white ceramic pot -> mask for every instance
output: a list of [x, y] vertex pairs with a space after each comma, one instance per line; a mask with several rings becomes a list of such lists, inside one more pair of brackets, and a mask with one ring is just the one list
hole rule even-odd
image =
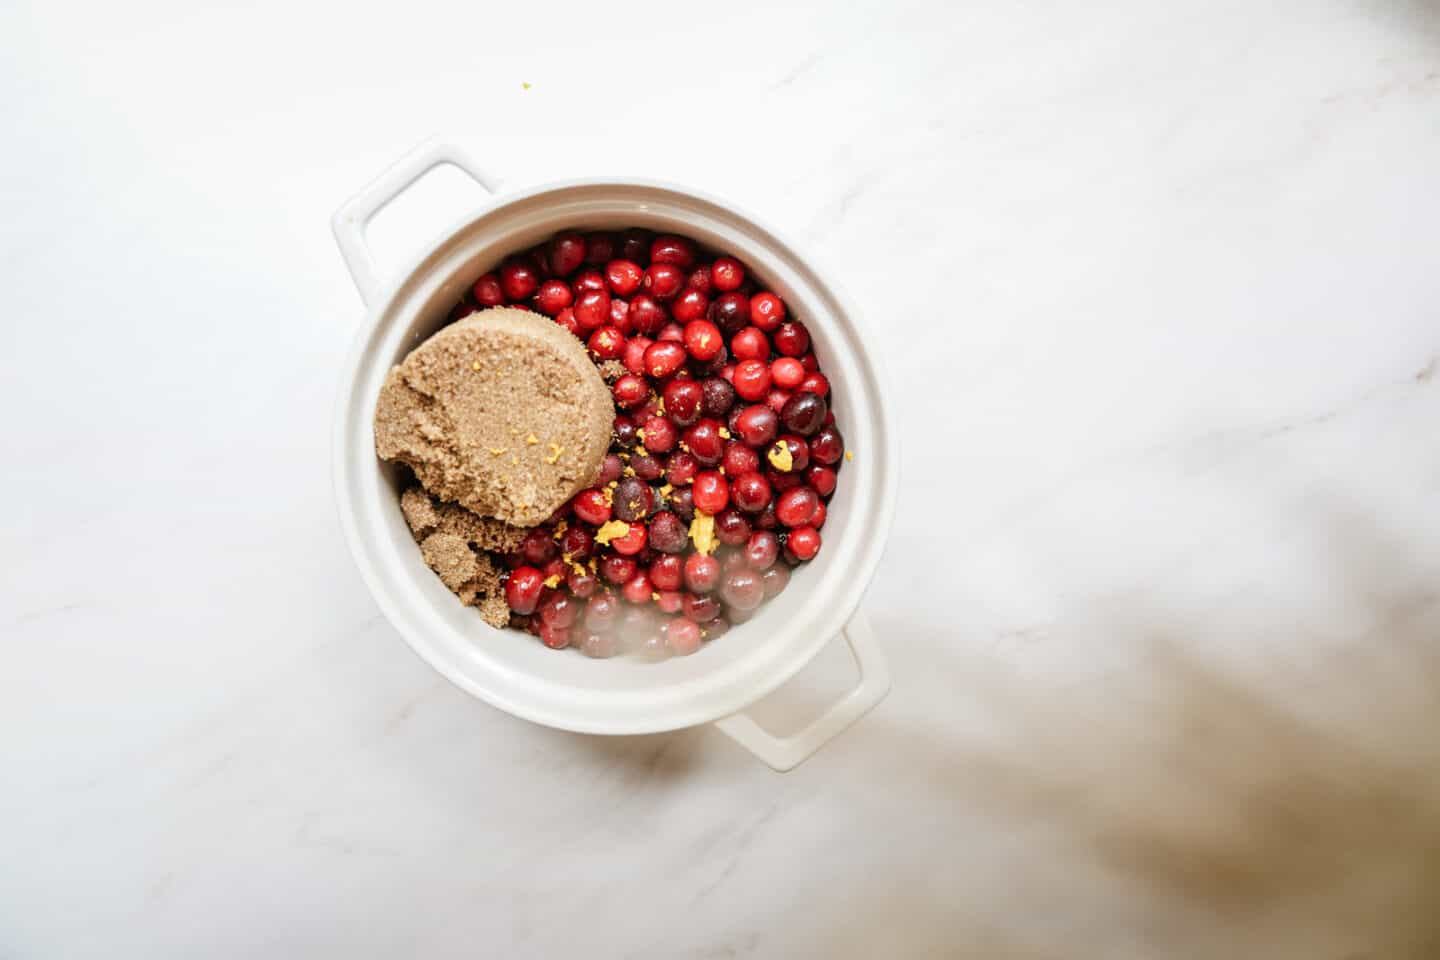
[[[435, 142], [420, 147], [345, 204], [332, 219], [334, 234], [369, 312], [342, 372], [335, 422], [334, 477], [344, 531], [361, 573], [385, 615], [421, 657], [463, 690], [509, 713], [544, 725], [591, 734], [648, 734], [712, 722], [775, 769], [791, 769], [877, 704], [889, 690], [889, 671], [858, 604], [879, 563], [891, 523], [897, 488], [896, 438], [875, 353], [878, 344], [838, 292], [787, 241], [732, 205], [674, 185], [630, 180], [580, 179], [511, 191], [503, 190], [454, 144]], [[465, 289], [508, 254], [530, 247], [561, 228], [601, 229], [630, 226], [680, 233], [737, 256], [805, 322], [836, 399], [835, 419], [855, 457], [841, 468], [817, 559], [797, 569], [788, 589], [744, 624], [692, 655], [654, 663], [623, 657], [597, 661], [573, 652], [556, 652], [526, 637], [495, 630], [459, 602], [424, 564], [399, 510], [395, 471], [375, 457], [371, 415], [386, 371], [441, 325]], [[438, 241], [418, 263], [387, 280], [368, 249], [364, 230], [372, 217], [427, 172], [444, 163], [460, 169], [493, 195], [490, 204]], [[792, 737], [774, 737], [743, 712], [803, 668], [828, 642], [840, 638], [850, 645], [859, 668], [859, 684]]]

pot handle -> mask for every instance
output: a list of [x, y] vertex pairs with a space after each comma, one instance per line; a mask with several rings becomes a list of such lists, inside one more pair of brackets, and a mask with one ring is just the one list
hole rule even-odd
[[746, 713], [740, 712], [715, 722], [718, 728], [775, 770], [783, 772], [793, 769], [878, 704], [889, 692], [891, 682], [887, 663], [865, 615], [857, 610], [841, 634], [854, 656], [860, 674], [858, 684], [807, 726], [789, 737], [777, 737], [764, 729]]
[[381, 174], [336, 211], [331, 220], [333, 234], [362, 299], [367, 307], [373, 304], [381, 290], [383, 278], [366, 241], [366, 230], [373, 217], [427, 173], [439, 166], [448, 164], [463, 172], [489, 193], [495, 193], [499, 180], [482, 171], [464, 149], [454, 143], [436, 139], [423, 143]]

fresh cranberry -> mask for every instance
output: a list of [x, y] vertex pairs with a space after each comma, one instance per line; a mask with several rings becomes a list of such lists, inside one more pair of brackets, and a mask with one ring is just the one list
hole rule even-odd
[[807, 353], [799, 358], [807, 373], [813, 373], [818, 372], [819, 364], [817, 357], [812, 353]]
[[700, 361], [712, 361], [725, 349], [720, 332], [715, 325], [705, 320], [691, 320], [684, 328], [684, 343], [689, 355]]
[[637, 477], [627, 477], [620, 480], [613, 492], [613, 512], [616, 518], [631, 524], [644, 520], [653, 509], [653, 494], [649, 486]]
[[688, 485], [675, 490], [668, 496], [668, 505], [670, 509], [683, 523], [688, 524], [693, 518], [694, 512], [692, 491]]
[[720, 377], [709, 377], [699, 383], [702, 391], [701, 412], [707, 417], [718, 418], [726, 415], [734, 404], [736, 395], [732, 384]]
[[736, 508], [727, 508], [717, 513], [715, 519], [715, 530], [717, 538], [723, 543], [729, 546], [738, 546], [747, 542], [751, 534], [751, 528], [748, 520]]
[[608, 554], [601, 558], [598, 565], [600, 576], [609, 583], [619, 586], [633, 578], [638, 568], [637, 562], [633, 559], [617, 554]]
[[770, 347], [768, 339], [762, 331], [752, 326], [747, 326], [734, 335], [731, 342], [731, 350], [737, 361], [751, 360], [756, 361], [766, 361], [769, 355]]
[[543, 644], [552, 649], [562, 649], [568, 646], [571, 640], [569, 628], [555, 627], [548, 623], [542, 622], [539, 628], [538, 635]]
[[674, 301], [671, 308], [671, 312], [676, 321], [682, 323], [688, 323], [702, 319], [708, 314], [709, 300], [705, 294], [692, 288], [686, 287]]
[[642, 449], [633, 455], [630, 462], [631, 467], [637, 478], [647, 483], [657, 479], [664, 473], [664, 468], [658, 459]]
[[709, 319], [719, 327], [726, 336], [732, 336], [750, 322], [751, 307], [750, 300], [741, 292], [727, 292], [716, 298], [712, 303], [709, 310]]
[[546, 243], [540, 243], [531, 248], [518, 258], [532, 267], [536, 274], [538, 282], [549, 279], [552, 275], [549, 265], [547, 247]]
[[800, 362], [792, 357], [782, 357], [775, 360], [770, 367], [772, 381], [776, 387], [786, 390], [793, 390], [802, 383], [806, 375], [803, 367]]
[[600, 271], [593, 268], [587, 268], [575, 276], [570, 282], [570, 287], [577, 297], [584, 292], [608, 292], [604, 276]]
[[617, 328], [628, 336], [633, 332], [633, 325], [629, 310], [629, 301], [619, 297], [611, 297], [608, 324]]
[[572, 505], [575, 515], [584, 522], [598, 527], [606, 522], [611, 518], [612, 510], [611, 506], [602, 490], [591, 488], [580, 492], [575, 497]]
[[666, 511], [656, 514], [649, 524], [649, 542], [654, 549], [667, 554], [676, 554], [682, 552], [688, 545], [688, 531], [685, 524], [675, 513]]
[[651, 296], [644, 294], [638, 294], [630, 299], [630, 319], [635, 332], [646, 335], [653, 335], [663, 327], [667, 319], [667, 315], [663, 307]]
[[697, 510], [713, 515], [723, 510], [729, 501], [729, 488], [725, 477], [716, 471], [704, 471], [697, 474], [691, 488], [692, 489], [694, 506]]
[[762, 573], [761, 578], [765, 599], [772, 599], [780, 594], [788, 584], [791, 574], [789, 568], [783, 565], [776, 565], [768, 568]]
[[781, 523], [788, 527], [800, 527], [808, 525], [819, 501], [817, 493], [806, 486], [797, 486], [780, 494], [776, 501], [776, 514]]
[[662, 612], [671, 614], [678, 613], [683, 609], [683, 594], [677, 590], [659, 591], [656, 605]]
[[688, 379], [675, 379], [666, 385], [663, 391], [663, 397], [666, 414], [678, 427], [689, 427], [700, 417], [704, 396], [704, 389], [701, 383]]
[[654, 453], [666, 453], [674, 448], [677, 440], [676, 427], [666, 418], [655, 416], [645, 421], [643, 441], [646, 448]]
[[650, 257], [652, 264], [670, 264], [687, 271], [695, 264], [695, 248], [693, 242], [685, 238], [672, 235], [660, 235], [653, 240], [650, 247]]
[[809, 440], [811, 459], [817, 463], [828, 466], [832, 466], [840, 462], [844, 454], [844, 441], [839, 431], [833, 426], [824, 426]]
[[684, 565], [684, 576], [686, 587], [694, 593], [707, 593], [714, 589], [720, 578], [720, 564], [714, 557], [694, 552], [685, 558]]
[[[585, 625], [591, 630], [603, 632], [613, 627], [620, 613], [620, 607], [614, 596], [609, 593], [599, 593], [592, 597], [587, 604], [584, 621]], [[614, 558], [619, 559], [628, 564], [632, 562], [621, 558]]]
[[622, 358], [623, 364], [630, 373], [643, 376], [645, 371], [643, 359], [645, 350], [654, 342], [647, 337], [637, 335], [629, 338], [626, 342]]
[[638, 264], [628, 260], [612, 260], [606, 264], [604, 274], [606, 282], [611, 292], [617, 296], [628, 297], [640, 289], [645, 273]]
[[593, 232], [585, 235], [585, 262], [593, 266], [599, 266], [606, 263], [614, 257], [616, 247], [615, 236], [608, 232]]
[[810, 466], [807, 470], [805, 476], [806, 483], [822, 497], [828, 497], [833, 493], [837, 482], [837, 475], [834, 469], [817, 463]]
[[675, 450], [666, 460], [664, 473], [665, 481], [673, 487], [682, 486], [691, 481], [699, 470], [699, 464], [688, 450]]
[[720, 589], [721, 595], [729, 609], [734, 610], [750, 611], [757, 608], [764, 598], [763, 587], [759, 573], [751, 569], [741, 567], [727, 574]]
[[754, 517], [753, 526], [758, 529], [765, 530], [777, 530], [781, 526], [775, 514], [775, 507], [773, 497], [758, 514]]
[[[673, 554], [667, 554], [656, 558], [649, 567], [649, 577], [658, 590], [678, 590], [683, 583], [683, 562], [681, 558]], [[661, 516], [674, 516], [669, 514], [661, 514]]]
[[557, 555], [558, 549], [549, 532], [545, 528], [538, 527], [530, 530], [522, 541], [520, 548], [520, 552], [527, 563], [536, 567], [542, 567]]
[[789, 434], [779, 437], [775, 446], [769, 449], [775, 450], [780, 444], [784, 445], [790, 456], [791, 464], [788, 472], [798, 476], [809, 464], [810, 457], [808, 444], [803, 438]]
[[565, 308], [558, 313], [555, 318], [555, 322], [572, 334], [583, 339], [583, 336], [578, 323], [575, 319], [573, 309], [569, 308]]
[[549, 267], [556, 276], [563, 277], [578, 269], [585, 259], [587, 248], [586, 240], [577, 232], [561, 232], [550, 239], [547, 250]]
[[477, 306], [468, 300], [464, 300], [452, 307], [447, 317], [447, 321], [452, 323], [463, 319], [478, 310]]
[[760, 467], [760, 461], [758, 453], [740, 441], [732, 439], [726, 442], [723, 457], [722, 465], [726, 474], [731, 477], [737, 477], [746, 473], [758, 471]]
[[694, 621], [681, 617], [669, 620], [665, 628], [664, 638], [666, 647], [673, 653], [680, 656], [691, 655], [701, 648], [701, 629]]
[[559, 546], [562, 556], [572, 561], [583, 561], [589, 559], [593, 553], [594, 543], [592, 534], [582, 526], [571, 526], [560, 537]]
[[581, 604], [575, 599], [562, 592], [554, 592], [537, 607], [542, 622], [556, 628], [568, 628], [575, 623], [581, 611]]
[[524, 301], [536, 292], [540, 282], [536, 271], [532, 266], [518, 259], [511, 259], [502, 264], [500, 272], [500, 285], [507, 299], [511, 302]]
[[771, 487], [767, 480], [757, 471], [740, 475], [732, 480], [730, 494], [737, 507], [745, 512], [754, 513], [761, 511], [771, 502]]
[[778, 431], [779, 419], [769, 407], [757, 404], [746, 408], [737, 419], [736, 424], [740, 438], [749, 445], [758, 449], [766, 446], [773, 441]]
[[698, 623], [705, 623], [718, 617], [721, 611], [720, 603], [713, 597], [708, 595], [684, 594], [683, 607], [684, 615], [689, 619]]
[[816, 510], [812, 515], [809, 525], [813, 527], [817, 530], [822, 529], [828, 516], [828, 508], [824, 501], [817, 502]]
[[811, 526], [800, 526], [791, 530], [787, 543], [787, 550], [803, 561], [807, 561], [813, 558], [819, 551], [821, 544], [821, 538], [818, 530]]
[[611, 319], [609, 294], [604, 291], [588, 290], [580, 294], [573, 307], [577, 324], [582, 330], [589, 331], [605, 326]]
[[624, 336], [620, 331], [613, 327], [604, 326], [594, 331], [589, 337], [588, 346], [592, 356], [600, 360], [608, 360], [617, 359], [623, 354], [624, 344]]
[[772, 374], [770, 367], [761, 360], [744, 360], [736, 365], [733, 385], [736, 393], [743, 399], [753, 402], [763, 399], [771, 388]]
[[623, 556], [632, 557], [640, 553], [646, 546], [648, 535], [645, 526], [641, 523], [632, 523], [625, 534], [611, 539], [609, 545], [617, 553]]
[[782, 300], [774, 294], [769, 292], [763, 292], [751, 298], [749, 303], [750, 313], [750, 321], [766, 333], [774, 333], [781, 324], [786, 314], [785, 308]]
[[782, 493], [802, 485], [804, 481], [799, 474], [788, 472], [783, 472], [771, 467], [765, 471], [765, 475], [773, 490], [777, 496]]
[[501, 305], [506, 302], [505, 294], [499, 279], [494, 273], [488, 273], [481, 276], [473, 285], [472, 292], [476, 302], [485, 307], [492, 307]]
[[632, 419], [623, 415], [618, 415], [612, 422], [612, 432], [615, 442], [626, 447], [632, 446], [636, 441], [638, 427]]
[[773, 532], [760, 530], [753, 532], [748, 539], [744, 551], [744, 556], [747, 563], [752, 569], [763, 571], [772, 566], [778, 557], [780, 548], [778, 537]]
[[822, 426], [827, 407], [826, 401], [819, 395], [804, 392], [794, 394], [784, 405], [781, 412], [781, 419], [788, 430], [807, 437], [815, 434]]
[[504, 587], [505, 599], [511, 610], [520, 614], [527, 615], [534, 612], [539, 602], [544, 585], [544, 578], [540, 570], [532, 566], [521, 566], [511, 571]]
[[648, 260], [651, 241], [653, 236], [649, 231], [639, 228], [631, 228], [624, 231], [619, 238], [619, 256], [639, 263]]
[[804, 325], [798, 321], [789, 321], [780, 325], [773, 335], [774, 346], [778, 353], [791, 357], [799, 357], [807, 352], [810, 345], [810, 337]]
[[642, 377], [631, 374], [627, 374], [618, 378], [612, 386], [612, 391], [616, 404], [623, 409], [632, 410], [642, 404], [649, 398], [650, 390], [648, 382]]
[[643, 289], [656, 299], [663, 302], [673, 299], [684, 288], [686, 277], [684, 271], [674, 265], [665, 263], [653, 263], [646, 269], [642, 285]]
[[738, 290], [745, 281], [745, 271], [739, 261], [729, 257], [718, 257], [711, 266], [712, 281], [716, 289], [724, 292]]
[[612, 633], [599, 633], [586, 631], [575, 645], [583, 654], [591, 658], [602, 659], [613, 657], [619, 650], [618, 638]]
[[718, 376], [733, 386], [735, 363], [731, 362], [724, 365], [719, 372]]
[[701, 465], [708, 467], [718, 465], [724, 454], [724, 438], [720, 436], [721, 425], [715, 419], [705, 418], [698, 421], [685, 432], [684, 439], [689, 451]]
[[647, 574], [643, 572], [638, 572], [622, 586], [622, 596], [629, 602], [635, 604], [644, 604], [651, 602], [651, 594], [655, 591]]
[[817, 372], [808, 372], [799, 385], [798, 391], [817, 395], [823, 398], [829, 395], [830, 387], [828, 379], [824, 374]]
[[682, 326], [676, 323], [671, 322], [664, 324], [656, 335], [657, 341], [671, 342], [683, 345], [684, 335]]
[[737, 405], [731, 409], [726, 419], [726, 426], [732, 436], [738, 435], [738, 421], [740, 417], [748, 407], [741, 405]]
[[670, 341], [660, 340], [646, 349], [644, 359], [646, 373], [657, 379], [668, 378], [681, 368], [685, 361], [686, 353], [684, 347]]
[[566, 576], [566, 585], [574, 596], [583, 599], [592, 596], [598, 584], [598, 577], [586, 568], [582, 567], [577, 569], [571, 569]]
[[714, 288], [711, 273], [711, 267], [705, 263], [695, 267], [688, 276], [686, 285], [688, 289], [694, 289], [706, 295], [707, 299], [714, 292]]

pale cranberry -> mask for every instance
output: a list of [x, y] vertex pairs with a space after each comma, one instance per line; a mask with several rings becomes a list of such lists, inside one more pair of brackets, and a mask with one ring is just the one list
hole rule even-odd
[[572, 504], [573, 511], [578, 518], [584, 522], [598, 527], [606, 522], [611, 518], [612, 508], [603, 491], [592, 488], [580, 492], [575, 497]]
[[623, 364], [630, 373], [643, 376], [645, 371], [643, 359], [645, 350], [653, 343], [648, 337], [636, 335], [629, 338], [626, 342], [622, 358]]
[[676, 427], [666, 418], [655, 416], [646, 420], [644, 424], [642, 441], [647, 449], [654, 453], [666, 453], [673, 449], [677, 441]]
[[715, 532], [718, 539], [723, 543], [729, 546], [738, 546], [747, 542], [751, 534], [751, 528], [748, 521], [736, 508], [727, 508], [717, 513], [715, 517]]
[[634, 576], [625, 582], [621, 589], [622, 595], [628, 602], [636, 604], [644, 604], [651, 602], [651, 595], [654, 591], [653, 586], [647, 574], [643, 572], [637, 572]]
[[720, 377], [710, 377], [701, 381], [702, 397], [701, 411], [706, 417], [717, 418], [725, 416], [734, 405], [736, 394], [732, 383]]
[[738, 292], [729, 292], [721, 295], [712, 302], [709, 311], [709, 319], [714, 323], [728, 336], [732, 336], [750, 322], [751, 307], [749, 298]]
[[557, 628], [568, 628], [575, 623], [581, 611], [581, 604], [575, 599], [562, 592], [551, 593], [537, 608], [543, 622]]
[[778, 431], [779, 419], [769, 407], [761, 405], [752, 405], [744, 410], [737, 419], [736, 425], [740, 439], [749, 445], [758, 449], [766, 446], [773, 441]]
[[677, 590], [659, 591], [656, 605], [662, 612], [672, 614], [681, 612], [683, 605], [683, 594]]
[[719, 592], [730, 610], [750, 611], [757, 608], [764, 598], [763, 586], [758, 572], [742, 567], [727, 574]]
[[[649, 567], [649, 577], [658, 590], [678, 590], [683, 583], [683, 562], [681, 558], [673, 554], [667, 554], [656, 558]], [[669, 514], [661, 514], [661, 516], [674, 516]]]
[[821, 544], [821, 538], [818, 530], [810, 526], [801, 526], [791, 530], [787, 543], [787, 550], [795, 555], [799, 560], [807, 561], [813, 558], [819, 551]]
[[704, 554], [695, 553], [689, 555], [684, 562], [684, 576], [686, 587], [694, 593], [707, 593], [714, 589], [720, 578], [720, 564], [715, 558]]
[[555, 627], [548, 623], [542, 622], [539, 628], [538, 635], [543, 644], [552, 649], [562, 649], [570, 645], [570, 628]]
[[650, 257], [652, 264], [671, 264], [688, 271], [695, 263], [695, 248], [693, 242], [685, 238], [672, 235], [660, 235], [653, 240], [650, 247]]
[[672, 303], [671, 312], [676, 321], [682, 323], [687, 323], [704, 318], [708, 314], [709, 301], [708, 297], [698, 290], [687, 287], [681, 293]]
[[646, 527], [640, 523], [632, 523], [625, 534], [611, 539], [609, 545], [618, 554], [629, 557], [636, 556], [645, 548], [648, 537]]
[[787, 429], [803, 436], [812, 436], [822, 427], [827, 408], [827, 404], [821, 396], [811, 393], [796, 393], [788, 399], [781, 411], [781, 418]]
[[802, 383], [806, 375], [803, 367], [800, 362], [792, 357], [781, 357], [771, 363], [771, 375], [774, 385], [785, 390], [793, 390]]
[[600, 360], [618, 359], [623, 353], [624, 347], [624, 335], [614, 327], [605, 326], [596, 330], [589, 336], [588, 345], [591, 355]]
[[664, 326], [668, 316], [663, 307], [651, 296], [644, 294], [638, 294], [630, 300], [629, 316], [634, 330], [639, 334], [653, 335]]
[[761, 576], [765, 599], [772, 599], [783, 591], [788, 584], [791, 575], [789, 568], [783, 565], [775, 565], [766, 569]]
[[815, 372], [808, 372], [798, 387], [799, 392], [812, 393], [823, 398], [829, 394], [830, 388], [829, 382], [823, 373]]
[[604, 291], [587, 290], [580, 294], [573, 307], [576, 321], [582, 330], [589, 331], [605, 326], [612, 318], [610, 309], [611, 305], [609, 294]]
[[598, 584], [598, 577], [586, 568], [568, 570], [566, 577], [566, 584], [571, 593], [576, 597], [584, 599], [592, 596]]
[[772, 531], [756, 531], [749, 536], [744, 551], [745, 561], [753, 569], [762, 571], [772, 566], [778, 557], [780, 546], [778, 538]]
[[729, 486], [724, 476], [716, 471], [704, 471], [697, 474], [691, 487], [694, 505], [697, 510], [713, 515], [723, 510], [729, 501]]
[[762, 331], [752, 326], [747, 326], [734, 335], [731, 342], [731, 351], [737, 361], [753, 360], [758, 361], [766, 361], [769, 355], [770, 347], [768, 339]]
[[799, 527], [808, 525], [819, 501], [817, 493], [806, 486], [797, 486], [780, 494], [776, 501], [776, 514], [781, 523], [788, 527]]
[[701, 648], [701, 633], [699, 625], [688, 619], [680, 617], [670, 620], [666, 625], [664, 635], [665, 645], [672, 653], [682, 656], [691, 655]]
[[643, 449], [633, 455], [630, 462], [631, 467], [637, 478], [647, 483], [657, 479], [663, 474], [664, 469], [659, 459], [651, 455]]
[[756, 471], [735, 477], [731, 483], [731, 497], [738, 508], [749, 513], [755, 513], [763, 510], [771, 501], [771, 487], [767, 480]]
[[844, 441], [839, 431], [833, 426], [824, 426], [809, 441], [811, 457], [813, 461], [826, 466], [832, 466], [840, 462], [844, 454]]
[[718, 618], [702, 626], [702, 635], [707, 641], [712, 641], [722, 636], [729, 631], [731, 624], [727, 619], [722, 618]]
[[517, 613], [527, 615], [534, 612], [539, 602], [544, 585], [544, 578], [540, 570], [532, 566], [521, 566], [511, 571], [504, 587], [505, 599], [511, 610]]
[[807, 352], [810, 345], [810, 337], [804, 325], [798, 321], [789, 321], [784, 323], [774, 332], [773, 340], [776, 351], [790, 357], [799, 357]]
[[732, 439], [726, 442], [723, 457], [722, 466], [728, 476], [737, 477], [746, 473], [758, 471], [760, 467], [759, 454], [741, 441]]
[[603, 265], [614, 257], [616, 247], [615, 236], [608, 232], [594, 232], [585, 235], [585, 262], [593, 266]]
[[712, 596], [707, 595], [685, 594], [683, 600], [683, 610], [686, 618], [699, 623], [705, 623], [718, 617], [721, 611], [720, 603]]
[[685, 432], [684, 437], [687, 448], [700, 464], [708, 467], [717, 465], [723, 457], [724, 449], [724, 439], [720, 435], [721, 426], [716, 420], [705, 418], [698, 421]]
[[751, 298], [749, 303], [750, 321], [766, 333], [772, 333], [780, 326], [786, 314], [785, 308], [782, 300], [774, 294], [769, 292], [763, 292]]
[[674, 298], [684, 288], [686, 277], [684, 271], [674, 265], [665, 263], [653, 263], [646, 269], [641, 288], [656, 299], [663, 302]]
[[770, 388], [772, 376], [770, 367], [761, 360], [746, 360], [738, 363], [735, 368], [733, 385], [736, 393], [743, 399], [754, 402], [764, 398]]
[[612, 260], [606, 264], [604, 274], [606, 282], [611, 292], [617, 296], [628, 297], [640, 289], [645, 273], [638, 264], [628, 260]]
[[585, 632], [576, 645], [581, 652], [588, 657], [600, 659], [613, 657], [619, 650], [618, 638], [612, 633]]
[[711, 276], [715, 289], [726, 292], [737, 290], [741, 287], [745, 279], [745, 270], [738, 260], [728, 257], [718, 257], [711, 266]]
[[477, 303], [485, 307], [492, 307], [501, 305], [506, 302], [506, 297], [498, 277], [492, 273], [488, 273], [481, 276], [472, 287], [472, 293]]
[[518, 259], [507, 260], [502, 266], [499, 277], [501, 287], [507, 299], [512, 303], [525, 300], [535, 293], [539, 286], [539, 278], [533, 266]]
[[600, 576], [608, 582], [617, 586], [622, 585], [633, 578], [638, 568], [637, 562], [633, 559], [616, 554], [610, 554], [601, 558], [598, 565]]
[[627, 374], [618, 378], [612, 386], [612, 391], [616, 404], [623, 409], [632, 410], [644, 403], [649, 398], [650, 390], [648, 382], [642, 377], [631, 374]]
[[644, 364], [646, 373], [655, 379], [664, 379], [673, 375], [684, 365], [687, 351], [680, 345], [671, 341], [661, 340], [647, 348], [644, 355]]
[[614, 596], [609, 593], [601, 593], [592, 597], [587, 604], [584, 620], [585, 625], [591, 630], [603, 632], [613, 627], [620, 613], [620, 607]]

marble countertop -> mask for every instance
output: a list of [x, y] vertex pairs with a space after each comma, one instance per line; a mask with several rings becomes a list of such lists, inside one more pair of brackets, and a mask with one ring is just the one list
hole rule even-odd
[[[0, 957], [547, 957], [1408, 958], [1439, 954], [1440, 706], [1440, 6], [1420, 0], [1067, 4], [949, 3], [635, 6], [440, 4], [60, 5], [23, 1], [0, 9], [0, 159], [5, 448], [0, 525]], [[327, 471], [337, 365], [361, 312], [327, 228], [330, 211], [409, 146], [436, 132], [452, 133], [509, 180], [626, 172], [689, 181], [764, 213], [835, 272], [883, 335], [903, 432], [903, 496], [886, 562], [864, 601], [891, 658], [895, 690], [878, 709], [791, 775], [774, 774], [711, 728], [643, 738], [597, 739], [534, 727], [465, 697], [414, 657], [372, 604], [341, 542]], [[440, 179], [375, 224], [378, 250], [396, 265], [476, 200]], [[843, 656], [830, 654], [766, 707], [773, 722], [793, 722], [846, 678]]]

